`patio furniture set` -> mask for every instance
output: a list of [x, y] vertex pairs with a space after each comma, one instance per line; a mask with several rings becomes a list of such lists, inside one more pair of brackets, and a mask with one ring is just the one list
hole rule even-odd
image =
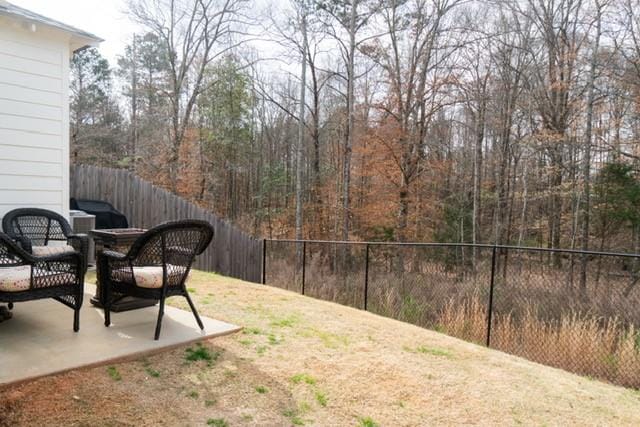
[[[207, 248], [213, 237], [213, 228], [208, 222], [196, 220], [184, 220], [164, 223], [148, 230], [134, 229], [96, 230], [92, 232], [97, 241], [97, 293], [92, 301], [95, 305], [104, 309], [104, 324], [108, 327], [111, 323], [111, 312], [132, 309], [159, 303], [154, 339], [159, 339], [166, 298], [170, 296], [182, 296], [186, 298], [200, 329], [205, 329], [186, 288], [186, 281], [195, 258]], [[8, 303], [8, 310], [0, 311], [0, 319], [9, 318], [15, 303], [47, 298], [52, 298], [74, 310], [73, 331], [78, 332], [80, 324], [80, 315], [84, 294], [84, 279], [87, 267], [88, 236], [73, 233], [70, 225], [64, 217], [52, 211], [34, 208], [24, 208], [10, 211], [3, 217], [0, 235], [0, 303]]]

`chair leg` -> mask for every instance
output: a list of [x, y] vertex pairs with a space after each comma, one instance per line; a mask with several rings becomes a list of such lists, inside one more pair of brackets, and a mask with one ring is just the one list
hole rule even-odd
[[78, 332], [80, 325], [80, 313], [82, 306], [84, 298], [84, 277], [81, 277], [80, 280], [77, 292], [75, 296], [74, 317], [74, 332]]
[[80, 308], [78, 307], [74, 309], [74, 323], [73, 328], [74, 332], [78, 332], [79, 330], [79, 326]]
[[191, 309], [191, 310], [194, 315], [196, 319], [197, 323], [201, 330], [204, 330], [204, 326], [195, 307], [195, 306], [190, 297], [187, 291], [185, 291], [185, 296]]
[[105, 287], [106, 288], [102, 289], [103, 301], [102, 301], [104, 313], [104, 323], [105, 327], [109, 327], [111, 323], [110, 316], [110, 311], [111, 299], [110, 290], [109, 290]]
[[154, 340], [159, 340], [160, 333], [162, 320], [164, 312], [164, 308], [165, 298], [164, 295], [160, 300], [158, 317], [156, 326]]

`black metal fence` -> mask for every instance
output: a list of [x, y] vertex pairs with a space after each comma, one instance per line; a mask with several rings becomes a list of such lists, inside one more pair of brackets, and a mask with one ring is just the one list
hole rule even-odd
[[264, 240], [263, 245], [263, 283], [365, 310], [432, 329], [552, 366], [630, 387], [640, 388], [640, 255], [633, 254], [469, 244], [406, 243]]

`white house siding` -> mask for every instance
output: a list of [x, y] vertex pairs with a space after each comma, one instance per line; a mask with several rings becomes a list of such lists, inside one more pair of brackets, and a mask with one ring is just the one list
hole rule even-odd
[[46, 208], [68, 216], [69, 180], [69, 142], [68, 106], [69, 36], [40, 27], [34, 30], [4, 17], [0, 17], [0, 218], [11, 209], [30, 206]]

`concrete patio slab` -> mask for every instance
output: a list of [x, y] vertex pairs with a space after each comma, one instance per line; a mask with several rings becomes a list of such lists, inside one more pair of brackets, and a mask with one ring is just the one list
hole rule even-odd
[[73, 311], [60, 303], [51, 299], [16, 304], [13, 313], [13, 318], [0, 324], [0, 387], [6, 385], [77, 368], [98, 365], [117, 360], [138, 357], [143, 354], [156, 352], [200, 340], [233, 333], [242, 329], [238, 326], [201, 316], [205, 328], [202, 332], [198, 327], [192, 313], [172, 307], [166, 306], [160, 339], [154, 342], [153, 337], [158, 307], [151, 307], [125, 312], [111, 314], [112, 324], [109, 328], [104, 327], [103, 311], [92, 306], [88, 301], [95, 290], [94, 286], [86, 285], [86, 293], [80, 319], [80, 332], [73, 333]]

